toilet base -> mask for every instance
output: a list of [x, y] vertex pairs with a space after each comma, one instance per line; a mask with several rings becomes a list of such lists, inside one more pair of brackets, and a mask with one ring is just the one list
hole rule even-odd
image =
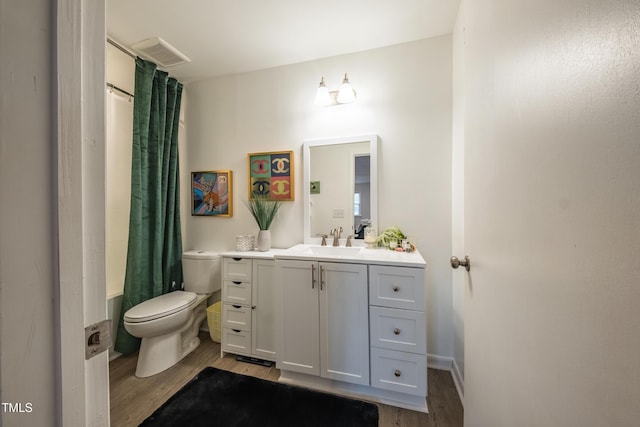
[[206, 316], [206, 300], [204, 304], [200, 304], [194, 309], [190, 319], [184, 327], [178, 330], [160, 336], [143, 338], [141, 342], [135, 374], [136, 377], [145, 378], [159, 373], [173, 366], [199, 346], [200, 340], [197, 335], [200, 325]]

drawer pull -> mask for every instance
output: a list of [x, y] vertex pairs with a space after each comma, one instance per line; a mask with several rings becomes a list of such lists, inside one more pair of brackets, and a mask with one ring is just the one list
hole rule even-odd
[[[240, 333], [241, 331], [242, 330], [233, 329], [231, 330], [237, 333]], [[396, 372], [398, 372], [397, 370]], [[397, 376], [399, 376], [398, 374]]]
[[392, 288], [394, 292], [398, 292], [400, 288], [399, 287], [398, 285], [394, 285], [393, 288]]
[[238, 285], [242, 284], [242, 282], [240, 281], [232, 281], [233, 284]]
[[238, 258], [234, 257], [233, 260], [238, 262], [242, 260], [242, 258]]
[[395, 335], [399, 335], [401, 332], [402, 331], [398, 328], [394, 328], [393, 332], [394, 332]]
[[241, 307], [241, 305], [237, 305], [233, 304], [232, 306], [237, 309], [240, 309]]
[[401, 375], [401, 371], [396, 369], [394, 373], [394, 374], [396, 377], [400, 377]]

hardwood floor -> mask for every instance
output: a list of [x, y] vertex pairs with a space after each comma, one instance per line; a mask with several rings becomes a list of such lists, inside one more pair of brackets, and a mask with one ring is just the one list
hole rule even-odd
[[[279, 370], [236, 361], [234, 356], [220, 357], [220, 345], [211, 340], [207, 332], [200, 333], [201, 344], [197, 349], [172, 368], [154, 376], [142, 379], [134, 376], [137, 354], [119, 357], [110, 363], [111, 427], [137, 426], [193, 377], [205, 367], [209, 366], [275, 381], [279, 378]], [[462, 426], [463, 410], [450, 373], [446, 371], [428, 369], [429, 395], [427, 399], [429, 410], [429, 414], [379, 404], [379, 426], [413, 427], [417, 426], [440, 427], [451, 427]]]

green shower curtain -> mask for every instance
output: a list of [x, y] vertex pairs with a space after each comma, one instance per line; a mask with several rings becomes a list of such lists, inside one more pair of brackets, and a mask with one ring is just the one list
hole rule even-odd
[[132, 353], [139, 348], [140, 340], [130, 335], [124, 328], [123, 315], [130, 308], [144, 301], [180, 287], [182, 283], [182, 248], [180, 218], [178, 139], [180, 108], [183, 85], [150, 62], [137, 58], [135, 77], [130, 225], [125, 279], [120, 318], [114, 350], [124, 354]]

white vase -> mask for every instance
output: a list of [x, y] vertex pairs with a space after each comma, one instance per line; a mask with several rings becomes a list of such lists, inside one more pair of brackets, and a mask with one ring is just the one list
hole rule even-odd
[[270, 230], [260, 230], [258, 234], [257, 241], [257, 249], [260, 251], [266, 251], [270, 250], [271, 246], [271, 235]]

